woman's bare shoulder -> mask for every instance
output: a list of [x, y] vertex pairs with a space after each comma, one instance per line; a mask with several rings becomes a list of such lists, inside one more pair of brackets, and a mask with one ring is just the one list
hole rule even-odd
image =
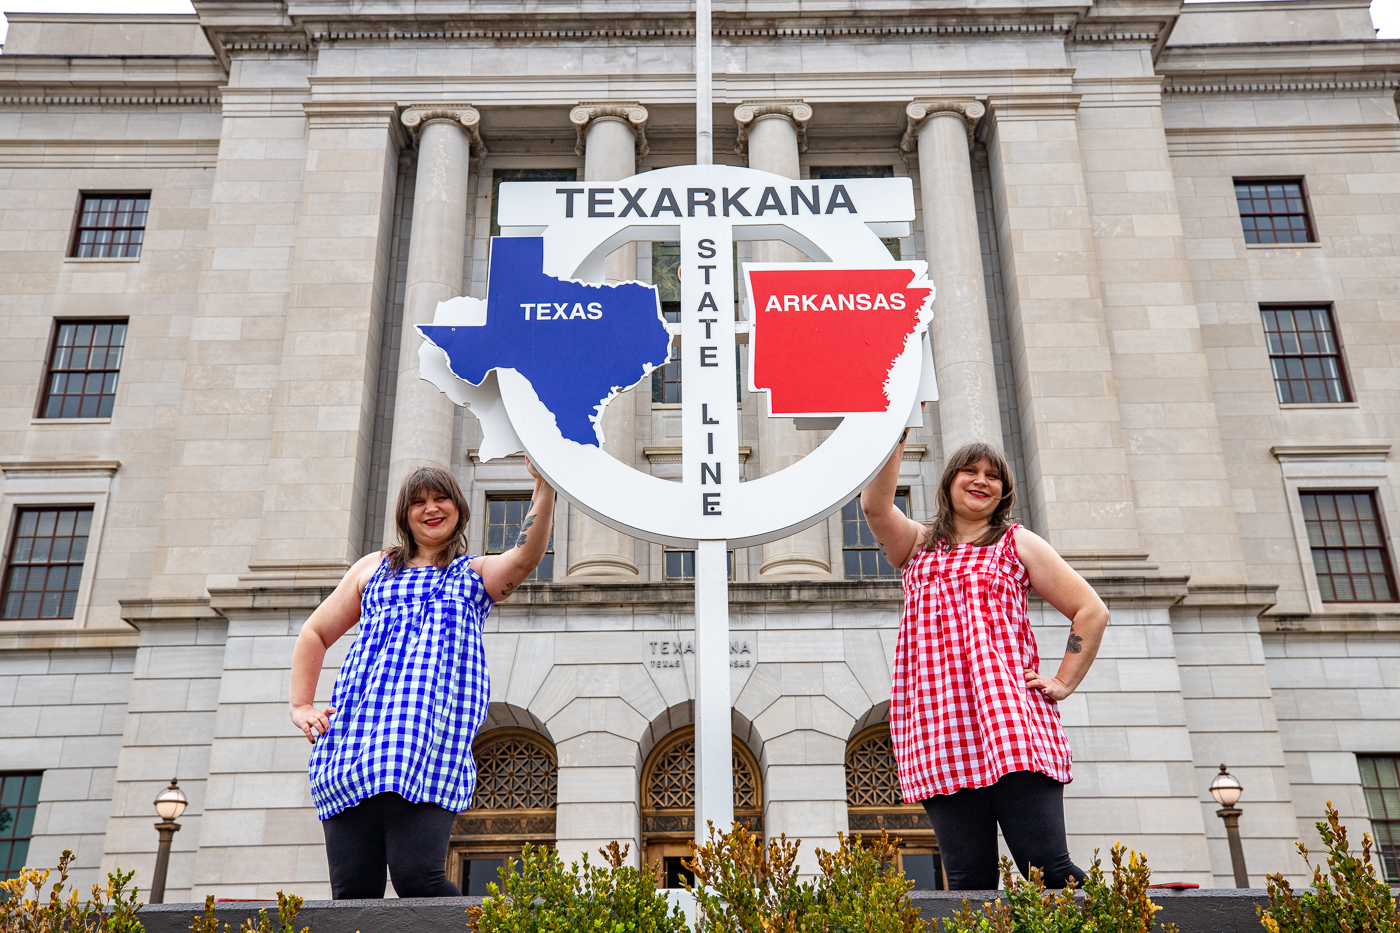
[[380, 564], [387, 556], [389, 552], [385, 549], [380, 551], [373, 551], [363, 556], [355, 562], [347, 573], [345, 578], [354, 584], [357, 591], [362, 591]]

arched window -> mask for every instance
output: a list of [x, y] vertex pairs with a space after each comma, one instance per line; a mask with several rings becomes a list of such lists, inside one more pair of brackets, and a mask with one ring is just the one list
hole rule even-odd
[[448, 877], [456, 881], [464, 894], [486, 895], [488, 883], [498, 880], [498, 871], [506, 858], [519, 857], [525, 843], [553, 846], [557, 803], [558, 769], [554, 747], [545, 737], [525, 729], [499, 728], [483, 733], [474, 743], [473, 754], [477, 769], [477, 781], [472, 807], [456, 816], [448, 859]]
[[900, 792], [896, 763], [887, 722], [863, 730], [848, 743], [846, 758], [846, 777], [849, 831], [853, 834], [878, 836], [882, 829], [900, 839], [900, 867], [920, 891], [946, 888], [933, 829], [922, 805], [905, 803]]
[[[680, 879], [691, 877], [681, 864], [681, 859], [689, 856], [687, 841], [695, 837], [695, 746], [693, 728], [687, 727], [674, 732], [657, 745], [648, 757], [642, 776], [642, 825], [645, 864], [662, 862], [665, 887], [680, 887]], [[736, 820], [754, 832], [762, 834], [762, 789], [757, 761], [747, 747], [734, 739], [732, 772]]]

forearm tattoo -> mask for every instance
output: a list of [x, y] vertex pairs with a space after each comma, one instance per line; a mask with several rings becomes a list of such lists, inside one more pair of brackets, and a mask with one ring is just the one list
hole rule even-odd
[[1071, 631], [1067, 644], [1067, 653], [1073, 654], [1077, 654], [1081, 653], [1083, 649], [1081, 636]]
[[536, 515], [532, 512], [525, 518], [523, 522], [514, 547], [521, 548], [525, 547], [528, 541], [528, 531], [536, 519]]

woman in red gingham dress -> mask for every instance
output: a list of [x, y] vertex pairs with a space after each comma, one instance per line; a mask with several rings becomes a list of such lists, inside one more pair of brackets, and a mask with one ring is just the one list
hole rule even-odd
[[[1109, 613], [1091, 587], [1040, 537], [1009, 520], [1015, 486], [1002, 453], [991, 444], [968, 444], [949, 457], [937, 492], [937, 513], [931, 526], [912, 521], [893, 505], [903, 441], [888, 463], [862, 495], [862, 507], [869, 526], [891, 563], [903, 569], [905, 604], [892, 678], [891, 731], [904, 799], [923, 803], [934, 826], [950, 890], [986, 890], [998, 886], [996, 829], [998, 824], [1023, 876], [1032, 865], [1042, 870], [1047, 886], [1059, 887], [1085, 876], [1068, 855], [1063, 814], [1063, 785], [1071, 781], [1071, 753], [1056, 706], [1078, 686], [1093, 662]], [[1027, 614], [1027, 595], [1031, 588], [1072, 622], [1066, 653], [1055, 677], [1041, 675], [1037, 645]]]

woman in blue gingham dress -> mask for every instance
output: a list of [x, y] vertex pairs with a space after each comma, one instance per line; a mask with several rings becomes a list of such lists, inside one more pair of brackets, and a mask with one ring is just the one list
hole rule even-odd
[[[443, 871], [454, 815], [470, 806], [476, 775], [471, 746], [489, 702], [489, 679], [481, 636], [483, 624], [494, 603], [507, 597], [537, 566], [548, 544], [554, 492], [536, 475], [536, 495], [514, 547], [499, 556], [475, 557], [465, 554], [466, 503], [453, 476], [440, 468], [421, 468], [403, 482], [396, 511], [399, 545], [361, 558], [305, 624], [294, 649], [290, 698], [292, 720], [314, 745], [309, 765], [312, 795], [325, 836], [334, 899], [383, 897], [386, 865], [399, 897], [459, 895]], [[327, 648], [357, 622], [361, 628], [338, 674], [329, 707], [318, 711], [312, 700]]]

